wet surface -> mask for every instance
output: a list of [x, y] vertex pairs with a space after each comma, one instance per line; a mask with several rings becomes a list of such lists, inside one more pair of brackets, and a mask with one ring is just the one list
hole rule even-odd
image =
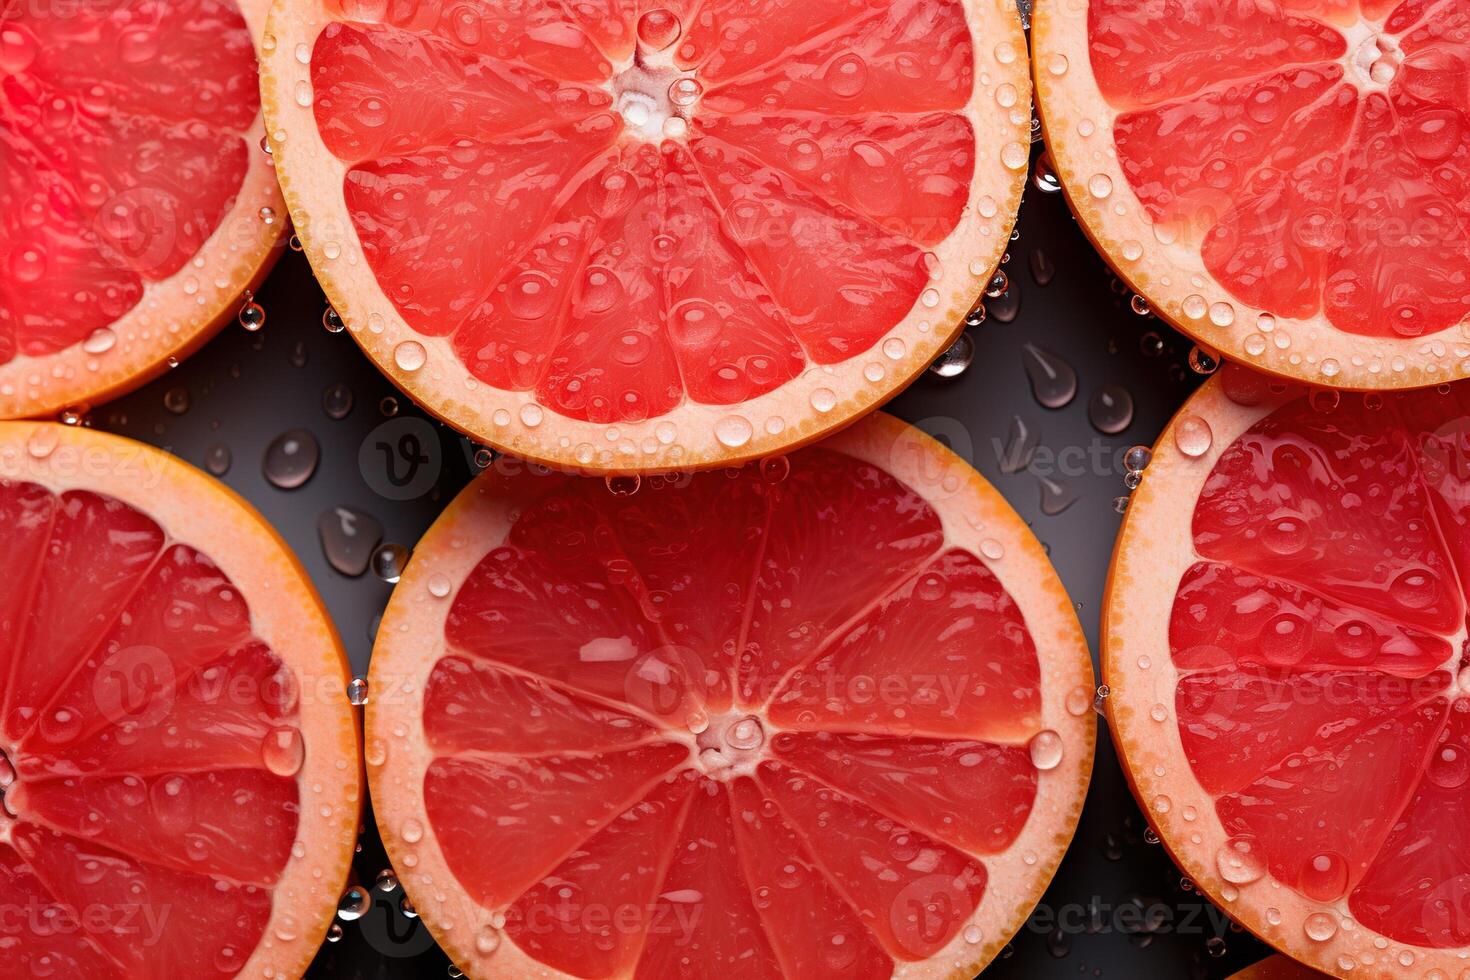
[[[336, 621], [357, 675], [366, 672], [373, 630], [391, 592], [394, 545], [410, 547], [491, 454], [426, 416], [374, 369], [347, 335], [324, 328], [325, 301], [302, 255], [288, 252], [255, 298], [268, 312], [268, 323], [254, 334], [234, 325], [165, 378], [91, 413], [92, 424], [167, 448], [191, 463], [210, 469], [259, 508], [295, 549]], [[997, 486], [1047, 545], [1095, 649], [1101, 597], [1118, 522], [1116, 499], [1126, 494], [1127, 449], [1151, 442], [1201, 377], [1188, 364], [1192, 345], [1146, 313], [1142, 316], [1076, 227], [1061, 196], [1031, 185], [1023, 207], [1019, 238], [1012, 243], [1004, 304], [1017, 313], [1009, 323], [992, 314], [967, 333], [974, 350], [968, 367], [951, 378], [925, 374], [888, 409], [946, 441]], [[1075, 842], [1042, 906], [985, 976], [1004, 978], [1118, 977], [1223, 978], [1260, 957], [1265, 950], [1183, 883], [1179, 872], [1147, 832], [1104, 732], [1089, 800]], [[355, 874], [371, 900], [355, 918], [340, 918], [341, 938], [323, 947], [311, 977], [446, 977], [449, 964], [417, 918], [402, 915], [403, 889], [373, 887], [388, 864], [368, 813]], [[321, 450], [317, 466], [296, 489], [281, 489], [264, 471], [269, 446], [286, 432], [307, 430]], [[382, 526], [379, 552], [357, 576], [361, 552], [329, 558], [323, 547], [324, 517], [341, 528], [337, 508], [360, 512]], [[1131, 400], [1131, 417], [1116, 434], [1101, 434], [1088, 413], [1099, 393], [1114, 385]], [[1075, 396], [1063, 399], [1047, 383], [1029, 343], [1075, 371]], [[1060, 408], [1044, 408], [1033, 387]]]

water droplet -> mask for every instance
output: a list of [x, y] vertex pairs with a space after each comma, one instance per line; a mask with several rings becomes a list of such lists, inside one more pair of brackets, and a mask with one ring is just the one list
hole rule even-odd
[[229, 470], [232, 463], [232, 452], [226, 444], [215, 444], [207, 450], [204, 459], [206, 469], [215, 476], [224, 476]]
[[354, 394], [345, 382], [337, 382], [330, 385], [324, 390], [322, 400], [322, 407], [325, 414], [336, 421], [346, 418], [352, 410], [354, 403]]
[[375, 575], [386, 583], [393, 584], [399, 582], [411, 557], [411, 551], [406, 546], [390, 542], [381, 545], [373, 551], [370, 564]]
[[85, 352], [93, 354], [99, 354], [107, 352], [115, 346], [117, 337], [114, 331], [106, 327], [100, 327], [93, 331], [82, 343], [82, 347]]
[[1219, 369], [1220, 361], [1217, 355], [1208, 349], [1197, 345], [1190, 350], [1188, 357], [1189, 368], [1196, 373], [1202, 375], [1211, 375]]
[[426, 587], [432, 597], [439, 598], [446, 598], [452, 590], [452, 583], [448, 576], [441, 572], [436, 572], [429, 577]]
[[368, 910], [371, 904], [371, 896], [367, 890], [359, 886], [354, 885], [345, 890], [339, 899], [337, 910], [337, 917], [343, 921], [350, 922], [360, 919]]
[[283, 726], [272, 729], [264, 738], [261, 751], [263, 761], [267, 769], [278, 776], [293, 777], [301, 768], [304, 761], [305, 747], [300, 731], [293, 727]]
[[1470, 755], [1462, 745], [1445, 744], [1438, 747], [1431, 758], [1427, 771], [1428, 779], [1435, 785], [1445, 789], [1457, 789], [1470, 780]]
[[48, 458], [55, 450], [59, 443], [62, 427], [51, 425], [37, 425], [27, 437], [27, 452], [33, 458], [39, 460]]
[[1337, 919], [1331, 913], [1319, 911], [1308, 915], [1304, 921], [1303, 928], [1305, 935], [1310, 939], [1316, 942], [1326, 942], [1334, 936], [1338, 929]]
[[1076, 372], [1071, 365], [1058, 355], [1029, 343], [1022, 345], [1022, 360], [1034, 396], [1039, 404], [1046, 408], [1057, 409], [1064, 407], [1075, 398], [1078, 386]]
[[345, 323], [339, 313], [332, 306], [328, 305], [324, 311], [322, 317], [322, 321], [324, 329], [331, 333], [341, 333], [345, 327]]
[[1390, 595], [1403, 607], [1409, 609], [1422, 609], [1433, 603], [1439, 592], [1439, 578], [1428, 570], [1412, 569], [1398, 575], [1390, 585]]
[[424, 831], [422, 825], [416, 820], [410, 819], [405, 821], [401, 829], [400, 834], [403, 840], [410, 844], [415, 844], [422, 840]]
[[326, 941], [329, 943], [335, 943], [340, 942], [344, 935], [344, 931], [339, 923], [333, 922], [329, 927], [326, 934]]
[[266, 319], [266, 311], [261, 305], [252, 301], [248, 301], [239, 310], [237, 318], [240, 325], [247, 331], [254, 332], [259, 330], [264, 326]]
[[758, 749], [765, 742], [765, 732], [759, 720], [753, 716], [748, 716], [730, 726], [725, 735], [725, 740], [730, 747], [737, 750], [746, 751]]
[[1048, 516], [1056, 516], [1068, 509], [1080, 496], [1079, 492], [1069, 483], [1052, 476], [1038, 475], [1037, 479], [1040, 492], [1040, 506], [1042, 513]]
[[985, 307], [986, 313], [1000, 323], [1007, 324], [1013, 322], [1018, 316], [1021, 304], [1021, 292], [1020, 283], [1009, 281], [1006, 289], [996, 297], [988, 301]]
[[1127, 429], [1133, 421], [1134, 409], [1132, 396], [1123, 387], [1116, 385], [1106, 385], [1098, 390], [1092, 397], [1088, 406], [1088, 416], [1091, 423], [1099, 432], [1109, 435], [1119, 434]]
[[703, 94], [703, 87], [697, 79], [692, 77], [682, 77], [671, 83], [668, 92], [669, 99], [672, 104], [681, 108], [687, 108], [693, 106]]
[[639, 490], [641, 483], [641, 479], [637, 473], [629, 475], [610, 475], [605, 477], [605, 484], [610, 492], [615, 496], [631, 496]]
[[999, 461], [1001, 472], [1005, 474], [1015, 474], [1023, 471], [1032, 463], [1039, 440], [1039, 432], [1030, 428], [1020, 416], [1012, 415], [1006, 442]]
[[1325, 903], [1337, 900], [1347, 892], [1349, 869], [1346, 859], [1341, 855], [1334, 852], [1323, 852], [1311, 856], [1304, 865], [1299, 882], [1301, 892], [1312, 900]]
[[1213, 435], [1210, 426], [1204, 419], [1197, 415], [1190, 414], [1183, 417], [1174, 426], [1174, 438], [1176, 446], [1181, 453], [1192, 458], [1197, 458], [1206, 454], [1211, 447]]
[[842, 98], [852, 98], [861, 93], [867, 84], [868, 68], [866, 61], [857, 53], [847, 53], [834, 60], [826, 72], [825, 79], [828, 88], [836, 95]]
[[1052, 730], [1043, 730], [1032, 737], [1028, 743], [1028, 751], [1033, 765], [1039, 770], [1048, 771], [1056, 768], [1062, 760], [1064, 752], [1064, 744], [1059, 734]]
[[268, 481], [278, 488], [288, 490], [300, 487], [310, 479], [316, 470], [320, 460], [320, 447], [314, 435], [307, 429], [291, 429], [276, 437], [267, 447], [263, 462], [263, 474]]
[[1093, 706], [1094, 690], [1084, 687], [1077, 687], [1069, 691], [1065, 700], [1065, 706], [1068, 713], [1075, 717], [1080, 717], [1086, 714]]
[[1088, 182], [1088, 192], [1095, 199], [1102, 200], [1107, 198], [1111, 195], [1113, 188], [1112, 180], [1105, 174], [1098, 173], [1092, 176]]
[[355, 706], [361, 706], [367, 704], [369, 700], [369, 683], [367, 678], [361, 675], [357, 675], [350, 680], [347, 686], [346, 691], [349, 703]]
[[1025, 169], [1029, 161], [1029, 152], [1026, 146], [1018, 142], [1011, 142], [1004, 145], [1001, 151], [1001, 160], [1004, 166], [1013, 171], [1020, 171]]
[[753, 428], [748, 420], [740, 416], [726, 416], [716, 421], [714, 429], [717, 440], [723, 445], [729, 448], [739, 448], [747, 444], [753, 436]]
[[655, 8], [644, 13], [640, 18], [637, 25], [637, 33], [639, 41], [650, 50], [659, 51], [666, 49], [678, 39], [682, 31], [682, 26], [677, 16], [666, 8]]
[[190, 392], [187, 388], [181, 386], [172, 388], [165, 392], [163, 403], [166, 410], [175, 415], [183, 415], [189, 410], [191, 402]]
[[1038, 286], [1046, 287], [1055, 277], [1056, 269], [1049, 255], [1040, 248], [1031, 250], [1029, 257], [1029, 266], [1032, 277]]
[[483, 956], [488, 956], [492, 954], [499, 948], [501, 941], [501, 933], [492, 926], [486, 925], [477, 935], [475, 941], [476, 951]]
[[334, 570], [347, 577], [358, 577], [365, 573], [374, 551], [382, 536], [383, 527], [375, 517], [363, 511], [347, 506], [337, 506], [321, 514], [318, 520], [318, 532], [325, 557]]
[[1216, 860], [1217, 869], [1224, 881], [1237, 885], [1244, 885], [1252, 883], [1263, 877], [1266, 872], [1265, 860], [1250, 840], [1243, 838], [1236, 838], [1229, 841], [1217, 851]]
[[426, 362], [427, 352], [424, 346], [416, 341], [409, 340], [399, 343], [394, 349], [394, 362], [400, 370], [412, 372], [421, 369]]
[[950, 379], [959, 377], [970, 367], [974, 356], [974, 343], [968, 334], [961, 334], [950, 347], [939, 356], [929, 367], [929, 372], [939, 378]]
[[1124, 460], [1125, 467], [1128, 471], [1140, 473], [1147, 469], [1152, 460], [1152, 450], [1146, 446], [1138, 445], [1129, 449], [1125, 455]]

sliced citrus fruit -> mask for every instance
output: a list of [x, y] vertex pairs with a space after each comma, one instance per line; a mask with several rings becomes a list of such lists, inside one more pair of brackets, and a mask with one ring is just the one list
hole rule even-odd
[[646, 479], [634, 495], [611, 494], [603, 482], [531, 471], [485, 474], [456, 500], [422, 541], [384, 616], [374, 651], [366, 752], [377, 820], [393, 863], [423, 920], [460, 967], [475, 976], [709, 977], [968, 975], [995, 956], [1039, 899], [1073, 833], [1090, 773], [1094, 737], [1091, 662], [1072, 607], [1035, 537], [998, 494], [955, 455], [918, 431], [879, 413], [818, 446], [753, 467], [678, 480]]
[[1278, 955], [1269, 957], [1250, 967], [1235, 974], [1230, 980], [1308, 980], [1323, 976], [1319, 972], [1307, 969], [1295, 961], [1283, 956]]
[[1287, 0], [1277, 3], [1191, 0], [1175, 3], [1039, 0], [1033, 33], [1038, 99], [1054, 164], [1081, 223], [1120, 274], [1174, 325], [1226, 355], [1274, 373], [1341, 387], [1389, 388], [1420, 386], [1470, 375], [1470, 17], [1464, 0]]
[[337, 638], [302, 569], [258, 515], [220, 484], [161, 452], [121, 438], [48, 423], [0, 422], [0, 558], [8, 579], [0, 599], [0, 890], [6, 904], [5, 949], [7, 975], [59, 977], [301, 977], [334, 916], [356, 839], [360, 791], [356, 726], [345, 695], [346, 663]]
[[1017, 11], [1006, 0], [784, 0], [650, 3], [525, 0], [496, 5], [435, 0], [283, 0], [273, 8], [263, 86], [273, 147], [286, 197], [319, 280], [357, 339], [379, 366], [428, 410], [487, 443], [557, 466], [597, 472], [690, 469], [765, 455], [804, 443], [883, 402], [948, 346], [987, 284], [1008, 243], [1027, 164], [1029, 80]]
[[142, 5], [100, 0], [59, 13], [50, 5], [5, 4], [0, 14], [0, 387], [0, 417], [36, 416], [98, 402], [142, 383], [197, 348], [235, 312], [241, 293], [261, 280], [287, 224], [270, 159], [259, 147], [263, 136], [254, 39], [264, 27], [267, 0], [163, 0]]
[[1104, 623], [1105, 678], [1114, 735], [1137, 794], [1164, 842], [1193, 880], [1249, 929], [1283, 952], [1334, 975], [1459, 976], [1470, 949], [1470, 839], [1462, 826], [1470, 805], [1470, 678], [1465, 597], [1470, 561], [1470, 385], [1386, 395], [1303, 391], [1233, 366], [1193, 397], [1162, 437], [1130, 505], [1112, 569]]

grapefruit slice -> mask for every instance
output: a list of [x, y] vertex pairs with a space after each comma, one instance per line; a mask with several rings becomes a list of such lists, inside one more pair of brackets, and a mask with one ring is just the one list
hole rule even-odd
[[1462, 828], [1470, 801], [1470, 678], [1465, 594], [1470, 567], [1470, 385], [1385, 395], [1306, 393], [1233, 366], [1192, 398], [1162, 437], [1131, 503], [1114, 560], [1104, 621], [1105, 678], [1114, 736], [1141, 803], [1179, 864], [1230, 914], [1277, 949], [1333, 975], [1460, 976], [1470, 949], [1470, 838]]
[[366, 755], [375, 811], [391, 859], [423, 920], [460, 967], [475, 977], [589, 977], [970, 976], [997, 953], [1037, 902], [1075, 828], [1092, 764], [1092, 666], [1073, 609], [1037, 541], [1004, 500], [961, 460], [920, 432], [881, 414], [791, 458], [676, 482], [648, 478], [633, 496], [611, 494], [602, 482], [536, 472], [487, 473], [460, 495], [422, 541], [384, 616], [372, 663], [373, 700], [368, 706]]
[[121, 438], [48, 423], [0, 423], [0, 557], [8, 579], [0, 603], [0, 892], [21, 923], [6, 923], [7, 975], [58, 977], [300, 977], [333, 918], [356, 841], [360, 791], [356, 728], [346, 697], [346, 658], [304, 572], [258, 514], [218, 483], [164, 453]]
[[1324, 974], [1306, 968], [1285, 956], [1278, 955], [1269, 957], [1234, 975], [1230, 980], [1311, 980], [1319, 978]]
[[1339, 387], [1392, 388], [1421, 386], [1470, 375], [1470, 10], [1462, 0], [1286, 0], [1276, 3], [1193, 0], [1167, 4], [1106, 0], [1038, 0], [1033, 34], [1038, 99], [1054, 164], [1081, 224], [1117, 270], [1170, 323], [1225, 355], [1273, 373]]
[[68, 407], [86, 407], [143, 383], [197, 348], [236, 311], [240, 294], [261, 281], [288, 222], [269, 158], [259, 147], [263, 136], [253, 39], [263, 29], [267, 0], [162, 0], [144, 5], [101, 0], [59, 13], [47, 4], [6, 3], [0, 11], [0, 407], [0, 417], [40, 416]]
[[425, 408], [468, 434], [520, 456], [588, 473], [694, 469], [772, 454], [812, 440], [883, 402], [948, 346], [986, 286], [1008, 243], [1028, 160], [1029, 88], [1022, 33], [1014, 4], [979, 0], [767, 0], [758, 3], [518, 1], [502, 4], [383, 0], [289, 0], [273, 7], [262, 91], [278, 170], [299, 233], [323, 287], [368, 355]]

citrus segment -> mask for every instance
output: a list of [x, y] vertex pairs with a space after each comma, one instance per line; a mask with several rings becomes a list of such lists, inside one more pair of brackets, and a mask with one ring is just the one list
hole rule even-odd
[[762, 466], [676, 479], [648, 478], [632, 494], [582, 478], [491, 471], [463, 494], [418, 547], [381, 627], [372, 683], [410, 693], [407, 714], [369, 706], [367, 753], [380, 826], [404, 885], [425, 921], [462, 968], [475, 975], [706, 976], [721, 970], [755, 978], [820, 974], [945, 976], [984, 965], [1007, 940], [1042, 890], [1073, 828], [1091, 758], [1090, 671], [1075, 617], [1034, 538], [976, 474], [936, 442], [878, 415], [829, 442]]
[[[1464, 868], [1459, 823], [1470, 778], [1470, 746], [1465, 745], [1466, 622], [1463, 535], [1470, 502], [1463, 490], [1467, 395], [1462, 385], [1396, 395], [1335, 396], [1277, 385], [1264, 387], [1232, 369], [1198, 393], [1162, 438], [1130, 506], [1112, 571], [1106, 615], [1106, 678], [1115, 733], [1134, 787], [1165, 842], [1191, 878], [1249, 928], [1278, 948], [1335, 976], [1368, 964], [1400, 964], [1406, 977], [1448, 970], [1463, 957], [1468, 934], [1460, 917]], [[1207, 444], [1178, 434], [1205, 431]]]
[[262, 131], [253, 33], [263, 27], [264, 4], [258, 0], [172, 0], [141, 10], [110, 1], [64, 17], [12, 5], [0, 18], [0, 196], [7, 218], [0, 226], [0, 416], [34, 415], [98, 400], [142, 382], [200, 344], [229, 315], [240, 293], [259, 279], [285, 227], [285, 213], [268, 159], [257, 147]]
[[1469, 154], [1467, 11], [1454, 0], [1255, 6], [1200, 0], [1168, 8], [1094, 0], [1077, 9], [1040, 3], [1035, 31], [1038, 93], [1057, 170], [1086, 229], [1119, 271], [1158, 311], [1197, 339], [1276, 373], [1347, 387], [1411, 387], [1466, 374], [1470, 352], [1460, 331], [1470, 315], [1470, 199], [1465, 192]]
[[42, 975], [98, 977], [265, 974], [301, 976], [330, 922], [352, 852], [358, 809], [355, 729], [345, 693], [346, 661], [306, 577], [260, 518], [216, 483], [156, 451], [110, 436], [43, 423], [2, 423], [0, 427], [0, 509], [7, 517], [3, 547], [14, 580], [0, 609], [4, 723], [0, 744], [0, 873], [9, 892], [58, 926], [18, 932], [10, 953]]
[[1004, 251], [1025, 168], [1027, 82], [1017, 13], [1006, 4], [942, 0], [634, 4], [523, 0], [493, 9], [459, 4], [292, 0], [274, 11], [263, 89], [275, 156], [306, 250], [335, 305], [374, 361], [436, 414], [482, 439], [539, 461], [603, 472], [702, 468], [799, 445], [873, 407], [910, 379], [952, 339]]
[[506, 933], [536, 959], [574, 976], [627, 975], [637, 964], [641, 948], [638, 935], [610, 921], [588, 924], [578, 914], [591, 897], [612, 909], [646, 909], [651, 906], [671, 864], [695, 784], [687, 779], [659, 786], [589, 838], [548, 875], [525, 892], [507, 914]]

